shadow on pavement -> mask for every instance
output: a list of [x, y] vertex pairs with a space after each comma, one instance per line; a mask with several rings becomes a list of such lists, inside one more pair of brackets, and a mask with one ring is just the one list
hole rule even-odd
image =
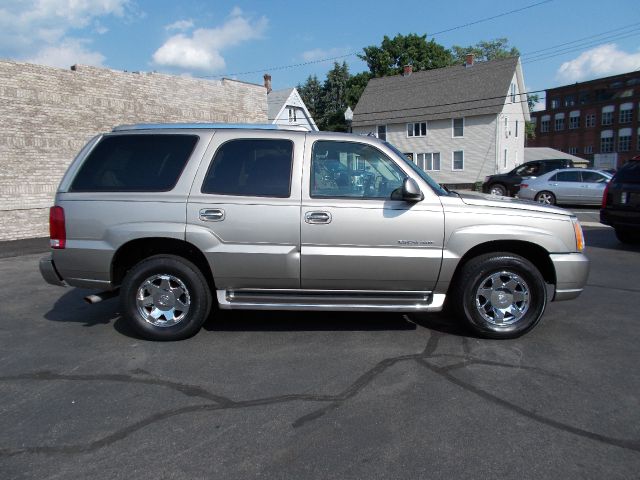
[[607, 228], [593, 228], [593, 229], [586, 227], [584, 231], [587, 248], [591, 247], [600, 248], [604, 248], [614, 250], [636, 252], [640, 252], [640, 245], [624, 244], [617, 239], [613, 229]]

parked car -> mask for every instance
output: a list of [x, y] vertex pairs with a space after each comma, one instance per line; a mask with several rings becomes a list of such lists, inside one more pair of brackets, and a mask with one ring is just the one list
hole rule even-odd
[[615, 230], [616, 236], [621, 242], [630, 243], [640, 243], [640, 156], [637, 156], [622, 166], [613, 177], [607, 186], [602, 201], [602, 207], [600, 211], [600, 217], [601, 223], [612, 226]]
[[582, 232], [576, 217], [566, 210], [521, 201], [447, 192], [393, 146], [376, 138], [265, 125], [195, 125], [141, 125], [120, 127], [91, 141], [72, 163], [61, 182], [50, 215], [52, 254], [40, 261], [41, 274], [49, 283], [105, 290], [86, 299], [92, 303], [120, 293], [120, 313], [143, 337], [172, 341], [197, 333], [216, 302], [220, 309], [437, 312], [447, 303], [479, 336], [510, 339], [528, 331], [539, 322], [548, 300], [570, 300], [581, 293], [589, 273]]
[[522, 179], [536, 177], [545, 173], [561, 168], [569, 168], [574, 166], [573, 161], [566, 159], [552, 159], [550, 160], [540, 160], [527, 162], [520, 165], [508, 173], [502, 174], [498, 174], [485, 177], [482, 187], [482, 192], [502, 196], [517, 196]]
[[550, 205], [562, 204], [577, 205], [601, 205], [604, 189], [612, 176], [608, 173], [598, 170], [575, 168], [568, 168], [550, 172], [535, 178], [524, 180], [520, 187], [519, 198], [527, 200], [534, 200], [540, 203]]

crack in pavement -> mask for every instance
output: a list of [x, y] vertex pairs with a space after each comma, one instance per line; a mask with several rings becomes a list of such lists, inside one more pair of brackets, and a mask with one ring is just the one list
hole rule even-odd
[[[543, 425], [584, 438], [633, 451], [640, 452], [640, 440], [627, 440], [610, 437], [573, 426], [544, 416], [501, 398], [471, 383], [462, 380], [451, 373], [473, 365], [480, 365], [525, 370], [555, 378], [564, 378], [536, 367], [525, 366], [481, 359], [471, 355], [467, 341], [463, 337], [462, 346], [464, 354], [436, 354], [439, 342], [444, 335], [440, 332], [432, 331], [423, 351], [419, 353], [402, 355], [381, 360], [373, 367], [361, 375], [339, 394], [290, 394], [239, 401], [215, 394], [199, 386], [153, 378], [148, 372], [132, 371], [137, 374], [145, 374], [144, 378], [123, 374], [100, 374], [90, 375], [58, 374], [47, 371], [0, 377], [0, 382], [23, 381], [78, 381], [83, 382], [102, 381], [132, 383], [165, 387], [177, 391], [186, 396], [205, 399], [207, 403], [172, 409], [156, 413], [92, 442], [84, 444], [56, 446], [31, 446], [16, 448], [0, 448], [0, 458], [24, 454], [71, 454], [92, 452], [121, 440], [154, 423], [184, 414], [246, 408], [279, 404], [297, 401], [308, 402], [326, 402], [326, 405], [299, 418], [292, 423], [292, 428], [298, 428], [327, 414], [357, 395], [388, 369], [401, 362], [412, 361], [434, 373], [452, 384], [489, 402]], [[459, 359], [457, 363], [441, 366], [429, 361], [444, 358]]]

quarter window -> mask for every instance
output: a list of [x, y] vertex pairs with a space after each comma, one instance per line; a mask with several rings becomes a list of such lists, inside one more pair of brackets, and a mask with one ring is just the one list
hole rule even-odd
[[426, 122], [422, 122], [418, 123], [407, 123], [407, 133], [408, 137], [415, 137], [426, 136], [427, 132], [427, 126]]
[[70, 187], [70, 191], [113, 192], [121, 191], [138, 192], [169, 191], [175, 186], [182, 171], [198, 140], [196, 135], [159, 135], [136, 134], [108, 136], [98, 143], [89, 156], [84, 162]]
[[213, 194], [246, 196], [289, 197], [293, 154], [293, 144], [290, 140], [268, 139], [240, 139], [230, 141], [222, 145], [216, 153], [210, 166], [201, 189], [202, 193]]
[[317, 141], [313, 147], [312, 153], [310, 194], [312, 198], [320, 198], [389, 199], [393, 191], [401, 187], [406, 176], [393, 161], [380, 151], [368, 145], [349, 142]]

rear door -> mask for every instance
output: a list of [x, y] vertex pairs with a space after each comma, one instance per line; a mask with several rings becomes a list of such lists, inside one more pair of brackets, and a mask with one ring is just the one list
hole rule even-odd
[[550, 189], [555, 195], [559, 203], [578, 204], [583, 202], [582, 196], [584, 192], [580, 171], [572, 170], [566, 171], [558, 171], [549, 181], [550, 185]]
[[203, 250], [213, 271], [217, 289], [262, 288], [300, 288], [300, 182], [305, 133], [295, 132], [259, 131], [217, 130], [194, 181], [187, 206], [186, 240]]
[[610, 178], [610, 177], [599, 172], [591, 171], [581, 171], [583, 182], [582, 183], [585, 191], [584, 195], [585, 203], [592, 204], [601, 204], [604, 190]]

